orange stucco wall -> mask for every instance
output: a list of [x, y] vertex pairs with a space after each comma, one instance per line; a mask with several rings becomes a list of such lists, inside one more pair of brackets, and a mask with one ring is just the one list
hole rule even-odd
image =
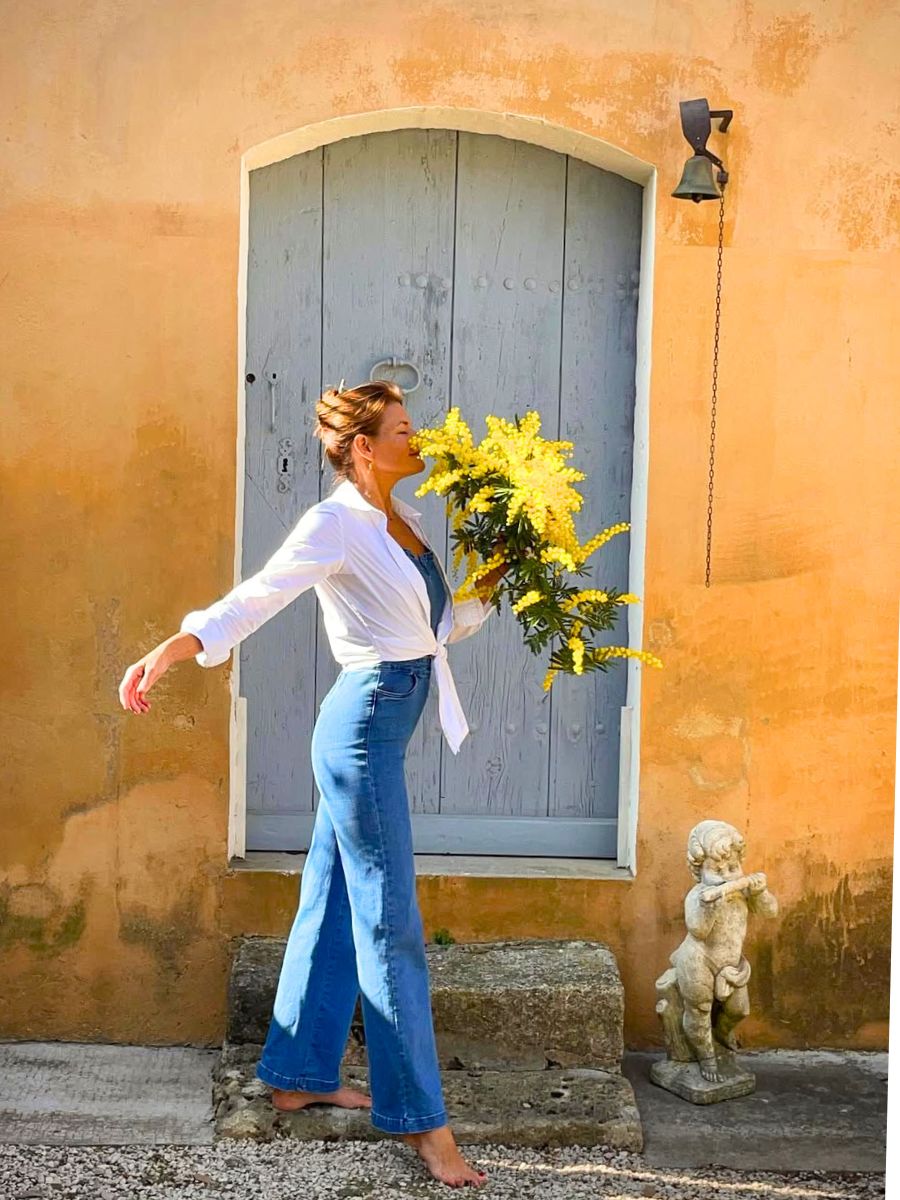
[[[706, 815], [734, 821], [749, 840], [748, 868], [766, 871], [782, 914], [750, 925], [751, 1015], [740, 1028], [746, 1045], [887, 1047], [897, 615], [898, 450], [896, 424], [900, 197], [895, 121], [897, 18], [895, 4], [682, 3], [406, 3], [95, 3], [89, 6], [5, 5], [6, 65], [0, 83], [5, 142], [2, 233], [4, 594], [2, 696], [4, 801], [0, 867], [3, 1037], [216, 1044], [222, 1037], [230, 937], [244, 932], [286, 933], [297, 898], [297, 878], [227, 873], [229, 673], [181, 663], [154, 688], [149, 717], [123, 713], [115, 691], [126, 665], [174, 630], [184, 612], [232, 586], [241, 155], [271, 138], [337, 117], [423, 105], [525, 115], [611, 144], [657, 168], [644, 645], [667, 663], [643, 675], [638, 873], [634, 882], [436, 879], [420, 883], [426, 930], [445, 925], [458, 940], [512, 936], [604, 938], [616, 950], [626, 987], [628, 1044], [660, 1045], [653, 984], [682, 933], [686, 832]], [[736, 112], [730, 130], [709, 143], [728, 165], [712, 588], [703, 586], [717, 207], [671, 199], [686, 154], [677, 101], [698, 96]]]

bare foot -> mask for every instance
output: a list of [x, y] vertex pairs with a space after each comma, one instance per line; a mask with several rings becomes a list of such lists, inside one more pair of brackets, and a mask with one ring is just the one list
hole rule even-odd
[[452, 1186], [469, 1185], [482, 1186], [488, 1181], [485, 1173], [472, 1168], [461, 1154], [455, 1142], [449, 1123], [436, 1129], [415, 1133], [400, 1134], [402, 1140], [413, 1147], [435, 1178]]
[[726, 1076], [718, 1071], [718, 1061], [716, 1056], [706, 1058], [702, 1058], [698, 1060], [699, 1069], [704, 1079], [713, 1082], [724, 1082]]
[[360, 1108], [371, 1107], [371, 1098], [366, 1094], [348, 1087], [341, 1087], [335, 1091], [324, 1093], [318, 1093], [306, 1091], [292, 1091], [273, 1088], [271, 1099], [273, 1107], [282, 1112], [296, 1111], [312, 1103], [324, 1103], [346, 1108]]

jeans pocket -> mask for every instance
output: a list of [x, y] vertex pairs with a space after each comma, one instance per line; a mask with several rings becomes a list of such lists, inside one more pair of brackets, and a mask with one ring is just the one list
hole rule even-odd
[[414, 692], [418, 684], [418, 673], [409, 667], [402, 667], [390, 664], [383, 664], [380, 668], [376, 691], [385, 698], [402, 700], [410, 697]]

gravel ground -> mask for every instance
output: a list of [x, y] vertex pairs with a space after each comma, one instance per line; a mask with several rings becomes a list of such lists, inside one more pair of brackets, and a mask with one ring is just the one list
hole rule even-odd
[[488, 1183], [482, 1188], [453, 1189], [431, 1178], [411, 1147], [390, 1139], [380, 1142], [301, 1142], [282, 1138], [275, 1142], [222, 1142], [207, 1146], [86, 1146], [0, 1145], [0, 1194], [6, 1200], [116, 1200], [141, 1196], [151, 1200], [197, 1200], [230, 1195], [265, 1200], [351, 1200], [398, 1200], [463, 1192], [493, 1197], [581, 1200], [585, 1198], [649, 1197], [664, 1200], [861, 1200], [884, 1197], [884, 1174], [780, 1173], [734, 1171], [726, 1168], [668, 1169], [648, 1166], [639, 1155], [598, 1148], [568, 1147], [541, 1151], [495, 1145], [461, 1147], [465, 1156], [488, 1173]]

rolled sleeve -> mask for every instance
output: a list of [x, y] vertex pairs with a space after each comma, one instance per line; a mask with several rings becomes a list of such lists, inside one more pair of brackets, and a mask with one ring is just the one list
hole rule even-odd
[[218, 665], [228, 659], [231, 647], [227, 644], [223, 647], [215, 647], [214, 640], [215, 636], [213, 619], [209, 614], [211, 610], [195, 610], [185, 615], [180, 626], [180, 632], [188, 632], [194, 635], [202, 642], [203, 650], [194, 656], [198, 664], [203, 667], [210, 667]]
[[301, 594], [326, 577], [341, 570], [344, 562], [344, 550], [340, 519], [334, 512], [314, 509], [305, 512], [282, 544], [257, 573], [237, 585], [227, 594], [207, 608], [186, 613], [179, 631], [193, 633], [200, 641], [204, 649], [193, 657], [201, 667], [212, 667], [227, 661], [232, 649]]
[[477, 597], [468, 600], [454, 602], [453, 609], [454, 624], [449, 635], [446, 640], [448, 644], [462, 640], [478, 632], [491, 613], [496, 612], [496, 608], [490, 600], [484, 601]]

